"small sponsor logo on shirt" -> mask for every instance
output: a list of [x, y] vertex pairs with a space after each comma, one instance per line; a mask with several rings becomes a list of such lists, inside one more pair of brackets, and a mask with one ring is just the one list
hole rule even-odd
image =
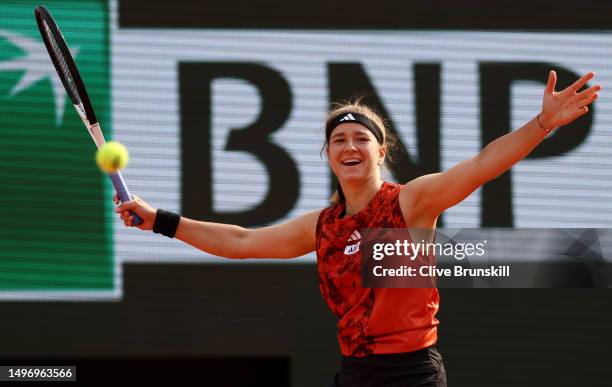
[[360, 241], [361, 243], [361, 236], [360, 234], [356, 229], [351, 235], [347, 242], [347, 246], [345, 247], [344, 254], [347, 255], [351, 255], [359, 251]]

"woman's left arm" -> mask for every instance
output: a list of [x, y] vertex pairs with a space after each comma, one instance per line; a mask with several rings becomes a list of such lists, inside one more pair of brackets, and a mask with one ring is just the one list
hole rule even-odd
[[588, 112], [588, 106], [597, 98], [601, 85], [593, 86], [581, 92], [577, 92], [595, 75], [591, 72], [585, 75], [563, 91], [555, 92], [556, 73], [551, 70], [544, 94], [541, 113], [522, 127], [491, 142], [477, 155], [456, 165], [448, 171], [422, 176], [406, 184], [402, 189], [401, 201], [410, 202], [410, 208], [421, 214], [435, 217], [445, 210], [459, 203], [475, 190], [488, 181], [497, 177], [529, 154], [553, 129], [567, 124]]

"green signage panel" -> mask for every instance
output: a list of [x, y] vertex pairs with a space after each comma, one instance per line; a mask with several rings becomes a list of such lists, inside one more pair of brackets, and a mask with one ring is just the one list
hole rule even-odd
[[[0, 3], [0, 185], [0, 296], [25, 292], [76, 292], [80, 294], [113, 290], [115, 286], [109, 187], [106, 176], [98, 171], [94, 163], [95, 146], [71, 103], [52, 65], [38, 31], [33, 10], [40, 2], [10, 1]], [[110, 91], [108, 13], [107, 3], [99, 1], [45, 1], [46, 5], [55, 18], [74, 56], [101, 124], [108, 135], [110, 128]]]

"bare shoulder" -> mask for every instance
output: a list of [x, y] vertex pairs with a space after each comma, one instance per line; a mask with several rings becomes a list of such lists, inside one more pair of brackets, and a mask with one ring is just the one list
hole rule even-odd
[[301, 231], [314, 240], [316, 232], [316, 228], [318, 220], [320, 215], [323, 210], [319, 209], [320, 210], [316, 210], [308, 212], [299, 216], [293, 220], [295, 226], [297, 226]]
[[426, 198], [426, 185], [433, 181], [439, 173], [435, 173], [422, 176], [404, 184], [401, 188], [399, 196], [400, 207], [406, 223], [407, 227], [434, 227], [439, 214], [434, 213], [430, 213], [426, 210], [430, 207], [426, 204], [431, 198]]
[[417, 213], [419, 208], [419, 203], [422, 202], [425, 190], [424, 187], [427, 183], [428, 177], [430, 175], [425, 175], [412, 180], [401, 187], [399, 195], [399, 199], [404, 216]]

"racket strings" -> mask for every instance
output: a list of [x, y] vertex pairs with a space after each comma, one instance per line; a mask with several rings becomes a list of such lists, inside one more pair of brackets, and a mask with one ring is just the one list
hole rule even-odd
[[66, 62], [64, 56], [61, 51], [57, 44], [53, 33], [45, 21], [44, 22], [45, 32], [51, 44], [52, 49], [55, 57], [60, 67], [66, 81], [66, 84], [75, 100], [76, 104], [81, 104], [81, 99], [75, 84], [74, 83], [72, 75]]

